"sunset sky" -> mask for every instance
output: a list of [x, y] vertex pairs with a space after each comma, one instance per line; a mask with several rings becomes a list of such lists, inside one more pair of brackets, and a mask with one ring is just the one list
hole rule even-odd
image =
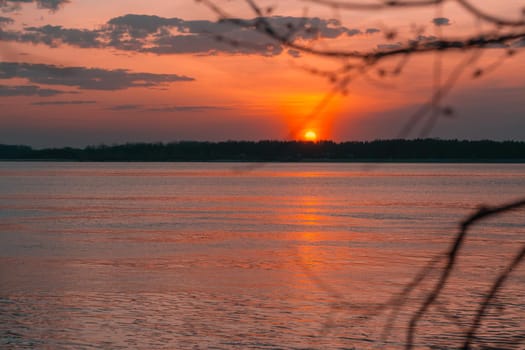
[[[352, 62], [316, 56], [284, 46], [258, 32], [252, 24], [257, 16], [244, 0], [214, 1], [227, 15], [243, 21], [243, 28], [231, 23], [217, 22], [218, 15], [203, 3], [192, 0], [0, 0], [0, 144], [26, 144], [37, 147], [188, 140], [222, 140], [299, 139], [311, 129], [319, 138], [337, 140], [366, 140], [397, 137], [411, 116], [432, 94], [436, 54], [423, 54], [411, 58], [399, 75], [388, 74], [399, 64], [401, 57], [393, 57], [352, 78], [344, 94], [338, 93], [319, 111], [312, 113], [334, 86], [326, 77], [312, 74], [311, 69], [336, 70]], [[451, 1], [441, 8], [401, 9], [390, 11], [344, 11], [303, 1], [257, 1], [265, 13], [267, 20], [280, 34], [290, 30], [290, 26], [304, 28], [293, 33], [294, 43], [319, 50], [372, 51], [394, 49], [412, 40], [431, 41], [437, 37], [460, 38], [472, 33], [492, 31], [494, 27], [477, 20]], [[439, 117], [428, 137], [472, 139], [525, 140], [525, 63], [523, 41], [483, 49], [476, 61], [461, 71], [461, 76], [441, 106], [453, 109], [453, 116]], [[485, 11], [510, 18], [518, 18], [524, 1], [504, 0], [475, 2]], [[441, 81], [445, 82], [468, 52], [441, 54]], [[408, 137], [419, 137], [421, 129], [416, 127]], [[478, 69], [484, 70], [480, 78], [472, 79]], [[508, 58], [509, 49], [517, 53]], [[388, 38], [393, 29], [397, 35]]]

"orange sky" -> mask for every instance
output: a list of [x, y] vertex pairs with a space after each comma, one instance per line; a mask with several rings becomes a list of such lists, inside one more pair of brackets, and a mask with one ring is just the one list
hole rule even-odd
[[[305, 131], [312, 129], [321, 139], [356, 140], [397, 137], [412, 113], [431, 96], [435, 55], [427, 54], [412, 58], [400, 75], [383, 77], [378, 74], [379, 69], [390, 71], [398, 64], [399, 58], [390, 59], [353, 78], [344, 95], [337, 91], [323, 109], [315, 110], [335, 86], [326, 78], [309, 73], [304, 67], [332, 70], [341, 67], [344, 62], [293, 51], [286, 47], [260, 48], [269, 42], [264, 37], [244, 30], [215, 26], [217, 16], [207, 7], [192, 0], [172, 1], [148, 1], [72, 0], [55, 9], [50, 5], [63, 0], [24, 4], [17, 8], [10, 8], [18, 2], [11, 0], [0, 10], [0, 27], [2, 36], [0, 81], [0, 143], [33, 145], [38, 147], [145, 141], [204, 140], [241, 139], [245, 140], [301, 138]], [[347, 12], [314, 5], [305, 10], [305, 1], [259, 1], [260, 6], [277, 5], [272, 16], [317, 18], [317, 40], [304, 33], [295, 40], [299, 44], [318, 49], [380, 50], [382, 45], [400, 45], [420, 35], [429, 36], [460, 37], [475, 30], [492, 30], [489, 24], [480, 24], [453, 3], [440, 9], [404, 10], [373, 12]], [[471, 79], [476, 68], [488, 67], [506, 55], [506, 48], [483, 49], [482, 57], [466, 69], [441, 106], [453, 107], [455, 118], [439, 118], [428, 136], [447, 138], [525, 139], [524, 102], [525, 66], [520, 47], [517, 54], [480, 79]], [[520, 10], [520, 1], [499, 1], [497, 5], [489, 0], [478, 2], [483, 9], [511, 17]], [[243, 1], [215, 1], [234, 17], [249, 20], [256, 16]], [[446, 79], [466, 53], [444, 55], [442, 59], [442, 82]], [[240, 38], [250, 43], [243, 47], [230, 47], [213, 39], [218, 32], [226, 37]], [[271, 20], [282, 30], [289, 19], [276, 17]], [[395, 27], [398, 36], [389, 41], [384, 35]], [[431, 21], [439, 16], [447, 23], [438, 27]], [[409, 137], [421, 136], [417, 127]], [[64, 70], [76, 66], [75, 72]]]

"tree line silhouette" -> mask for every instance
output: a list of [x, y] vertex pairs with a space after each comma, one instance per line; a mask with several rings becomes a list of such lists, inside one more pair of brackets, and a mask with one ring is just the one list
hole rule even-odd
[[34, 149], [28, 146], [16, 145], [0, 145], [0, 159], [9, 160], [52, 160], [75, 161], [242, 161], [375, 161], [436, 161], [479, 162], [525, 162], [525, 141], [494, 141], [484, 140], [480, 141], [425, 139], [406, 140], [398, 139], [393, 140], [357, 141], [345, 142], [321, 141], [317, 142], [295, 141], [235, 141], [213, 142], [185, 141], [166, 143], [129, 143], [117, 145], [108, 145], [88, 146], [84, 148], [56, 148]]

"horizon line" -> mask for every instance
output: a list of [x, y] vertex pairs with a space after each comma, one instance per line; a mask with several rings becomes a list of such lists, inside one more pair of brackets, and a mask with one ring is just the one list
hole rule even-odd
[[165, 145], [187, 143], [206, 143], [210, 144], [233, 143], [260, 143], [264, 142], [285, 143], [321, 144], [326, 143], [342, 144], [347, 143], [365, 143], [402, 141], [405, 142], [428, 141], [453, 142], [482, 142], [505, 143], [511, 142], [514, 143], [525, 143], [525, 139], [521, 140], [513, 139], [489, 139], [485, 138], [481, 139], [452, 138], [448, 139], [437, 137], [419, 137], [415, 138], [381, 138], [365, 140], [357, 140], [359, 139], [338, 141], [327, 139], [313, 140], [291, 139], [262, 139], [256, 140], [238, 139], [216, 140], [206, 140], [184, 139], [165, 141], [127, 141], [107, 143], [106, 142], [96, 143], [74, 146], [69, 145], [59, 146], [37, 146], [28, 144], [16, 143], [4, 143], [0, 142], [0, 146], [17, 147], [28, 147], [35, 150], [72, 148], [83, 149], [90, 147], [111, 147], [129, 145]]

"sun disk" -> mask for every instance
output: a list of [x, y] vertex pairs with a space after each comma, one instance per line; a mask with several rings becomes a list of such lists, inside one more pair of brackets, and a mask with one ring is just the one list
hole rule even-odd
[[308, 141], [315, 141], [317, 139], [317, 135], [316, 132], [312, 131], [313, 130], [309, 130], [304, 133], [304, 139]]

